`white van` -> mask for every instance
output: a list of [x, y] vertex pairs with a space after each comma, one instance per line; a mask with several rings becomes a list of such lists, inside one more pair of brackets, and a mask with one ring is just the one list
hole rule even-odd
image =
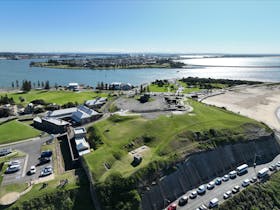
[[218, 206], [219, 201], [218, 198], [216, 198], [212, 199], [209, 203], [209, 208], [213, 208], [217, 206]]
[[268, 175], [269, 169], [265, 167], [265, 168], [262, 169], [258, 172], [257, 177], [260, 179]]

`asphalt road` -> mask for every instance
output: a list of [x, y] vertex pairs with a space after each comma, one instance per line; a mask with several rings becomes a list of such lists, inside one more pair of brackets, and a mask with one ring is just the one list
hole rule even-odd
[[18, 150], [23, 152], [27, 155], [23, 158], [17, 158], [13, 160], [20, 160], [21, 164], [21, 168], [18, 172], [10, 174], [5, 174], [3, 180], [2, 184], [4, 185], [14, 183], [24, 182], [33, 180], [38, 178], [40, 172], [45, 166], [52, 165], [52, 162], [36, 167], [37, 171], [35, 175], [29, 176], [26, 175], [32, 165], [36, 166], [39, 162], [38, 158], [39, 158], [41, 151], [41, 146], [46, 142], [52, 138], [49, 135], [48, 137], [40, 138], [39, 137], [29, 141], [20, 142], [16, 144], [12, 144], [11, 146], [6, 146], [3, 148], [12, 148], [12, 150]]
[[[206, 190], [205, 194], [201, 196], [198, 195], [197, 198], [193, 199], [189, 199], [187, 204], [185, 206], [181, 207], [177, 206], [177, 210], [192, 210], [197, 208], [203, 204], [207, 206], [209, 205], [210, 199], [211, 201], [215, 197], [219, 199], [219, 204], [226, 200], [223, 199], [223, 194], [228, 191], [233, 189], [233, 187], [237, 185], [241, 186], [240, 191], [244, 189], [241, 185], [243, 181], [244, 180], [248, 178], [249, 179], [250, 179], [255, 176], [258, 171], [265, 167], [269, 167], [270, 165], [274, 163], [275, 164], [280, 161], [280, 155], [278, 155], [274, 160], [268, 163], [260, 165], [257, 165], [255, 170], [252, 166], [248, 168], [248, 173], [245, 174], [241, 176], [238, 176], [234, 179], [230, 179], [229, 181], [225, 182], [218, 186], [215, 186], [215, 188], [211, 190]], [[189, 197], [190, 193], [197, 189], [192, 189], [194, 190], [189, 191], [185, 194]], [[171, 203], [178, 203], [179, 197], [178, 200], [177, 200]], [[206, 186], [209, 183], [205, 183], [205, 188]]]

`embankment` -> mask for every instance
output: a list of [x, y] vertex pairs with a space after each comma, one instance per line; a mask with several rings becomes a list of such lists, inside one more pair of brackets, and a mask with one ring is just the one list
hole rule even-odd
[[147, 210], [158, 210], [166, 206], [168, 201], [172, 201], [174, 200], [186, 192], [196, 187], [201, 184], [209, 181], [216, 177], [221, 176], [236, 168], [239, 165], [245, 163], [252, 166], [255, 159], [257, 164], [269, 162], [277, 155], [280, 153], [280, 142], [273, 134], [268, 136], [263, 136], [255, 140], [244, 143], [231, 144], [208, 151], [193, 154], [187, 157], [187, 159], [178, 166], [178, 170], [171, 174], [160, 180], [158, 184], [154, 186], [148, 191], [142, 194], [142, 209]]

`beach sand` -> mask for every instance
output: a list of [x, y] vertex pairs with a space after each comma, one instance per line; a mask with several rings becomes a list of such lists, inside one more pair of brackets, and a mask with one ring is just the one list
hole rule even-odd
[[[261, 85], [257, 86], [242, 86], [236, 87], [229, 91], [224, 94], [210, 97], [202, 101], [205, 103], [213, 105], [220, 107], [224, 107], [228, 110], [232, 111], [264, 123], [273, 129], [280, 130], [280, 119], [277, 118], [277, 112], [280, 106], [280, 85]], [[280, 113], [278, 111], [278, 116], [280, 116]]]

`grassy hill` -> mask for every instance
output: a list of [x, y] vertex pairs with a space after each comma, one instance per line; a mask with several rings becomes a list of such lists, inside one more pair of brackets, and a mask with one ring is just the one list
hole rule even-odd
[[[91, 169], [96, 180], [102, 180], [114, 171], [119, 171], [122, 175], [127, 176], [154, 160], [167, 159], [175, 154], [180, 157], [197, 150], [202, 149], [231, 141], [242, 140], [242, 135], [247, 132], [250, 132], [250, 128], [254, 126], [260, 128], [264, 126], [253, 120], [231, 113], [227, 111], [192, 101], [190, 105], [194, 107], [194, 112], [190, 114], [180, 115], [162, 116], [154, 120], [149, 120], [139, 117], [126, 117], [114, 116], [106, 120], [96, 123], [94, 127], [95, 131], [103, 143], [97, 150], [85, 156], [87, 162]], [[129, 151], [143, 145], [147, 145], [151, 148], [144, 157], [143, 163], [138, 167], [133, 167], [129, 164], [132, 160], [127, 151]], [[111, 165], [111, 170], [105, 170], [104, 163]], [[220, 138], [229, 134], [232, 138]], [[238, 139], [233, 139], [235, 135]], [[132, 143], [134, 145], [129, 147]], [[198, 135], [201, 137], [196, 137]]]
[[[181, 115], [160, 116], [159, 118], [151, 120], [145, 119], [141, 117], [122, 116], [114, 115], [107, 119], [96, 123], [93, 127], [88, 128], [90, 143], [97, 149], [91, 153], [84, 156], [86, 162], [90, 169], [97, 184], [97, 188], [102, 202], [106, 209], [110, 209], [113, 206], [120, 205], [121, 208], [128, 209], [135, 207], [138, 199], [136, 188], [139, 182], [151, 181], [160, 170], [168, 168], [178, 161], [183, 160], [186, 155], [201, 150], [213, 148], [219, 145], [241, 141], [246, 141], [260, 130], [268, 129], [264, 125], [248, 118], [234, 114], [225, 110], [210, 106], [194, 101], [189, 102], [194, 109], [192, 113]], [[127, 153], [143, 145], [150, 147], [142, 154], [143, 160], [140, 165], [133, 167], [131, 164], [133, 157]], [[108, 199], [103, 200], [106, 197], [111, 198], [115, 196], [116, 200]], [[132, 201], [127, 200], [128, 195], [132, 197]], [[116, 182], [124, 184], [120, 186]], [[115, 192], [114, 189], [120, 189]]]

